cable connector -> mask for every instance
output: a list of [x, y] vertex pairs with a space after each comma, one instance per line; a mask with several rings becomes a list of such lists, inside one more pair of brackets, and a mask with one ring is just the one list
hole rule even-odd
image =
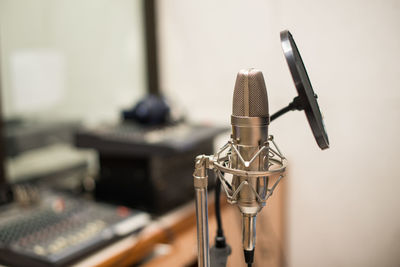
[[250, 266], [251, 266], [254, 260], [254, 249], [252, 250], [244, 250], [244, 252], [245, 262]]
[[226, 241], [224, 236], [216, 236], [215, 239], [215, 247], [220, 248], [225, 248], [226, 246]]

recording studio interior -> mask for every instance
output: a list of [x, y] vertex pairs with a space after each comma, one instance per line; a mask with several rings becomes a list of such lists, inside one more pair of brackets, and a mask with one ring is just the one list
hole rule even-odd
[[221, 1], [147, 0], [0, 0], [0, 266], [34, 267], [69, 266], [91, 267], [126, 266], [160, 266], [351, 267], [400, 266], [400, 166], [397, 162], [400, 158], [400, 70], [396, 61], [400, 59], [400, 1], [350, 0], [346, 1], [288, 0]]

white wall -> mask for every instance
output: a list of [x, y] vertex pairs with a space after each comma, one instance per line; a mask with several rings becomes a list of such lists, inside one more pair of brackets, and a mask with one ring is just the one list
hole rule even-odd
[[209, 121], [229, 125], [232, 95], [236, 73], [242, 68], [255, 67], [263, 70], [270, 100], [271, 113], [287, 104], [296, 94], [280, 47], [279, 32], [285, 28], [291, 31], [301, 52], [315, 90], [319, 96], [319, 104], [324, 113], [331, 146], [330, 150], [320, 151], [314, 141], [304, 115], [298, 112], [288, 114], [272, 124], [271, 131], [290, 161], [288, 226], [289, 234], [287, 253], [290, 266], [333, 266], [400, 266], [400, 193], [400, 167], [397, 162], [400, 157], [399, 125], [400, 115], [400, 70], [398, 63], [400, 56], [400, 1], [375, 1], [371, 0], [331, 1], [304, 0], [298, 1], [241, 1], [237, 0], [205, 1], [169, 0], [159, 2], [159, 20], [162, 78], [162, 85], [165, 92], [187, 108], [189, 116], [196, 121]]
[[23, 52], [36, 53], [42, 51], [51, 51], [58, 54], [65, 59], [65, 73], [59, 74], [65, 78], [65, 83], [60, 86], [64, 90], [60, 101], [55, 101], [53, 106], [35, 110], [34, 115], [43, 115], [51, 117], [62, 117], [77, 118], [92, 122], [119, 118], [119, 111], [134, 104], [144, 93], [146, 89], [145, 79], [143, 25], [142, 12], [142, 2], [137, 0], [37, 0], [33, 1], [19, 0], [0, 0], [0, 40], [2, 76], [2, 95], [4, 112], [7, 117], [18, 115], [30, 115], [16, 105], [18, 101], [13, 93], [15, 82], [12, 78], [12, 61], [13, 55]]

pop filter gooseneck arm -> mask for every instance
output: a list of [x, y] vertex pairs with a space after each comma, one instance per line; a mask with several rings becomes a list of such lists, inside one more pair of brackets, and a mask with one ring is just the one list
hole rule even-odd
[[299, 110], [299, 111], [304, 110], [304, 108], [301, 102], [299, 97], [297, 95], [289, 105], [279, 110], [272, 115], [271, 114], [270, 120], [271, 122], [278, 118], [279, 117], [290, 111]]

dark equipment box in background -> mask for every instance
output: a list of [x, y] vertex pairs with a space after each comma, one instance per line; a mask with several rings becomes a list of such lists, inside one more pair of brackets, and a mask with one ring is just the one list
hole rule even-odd
[[60, 143], [65, 143], [72, 144], [74, 133], [81, 127], [81, 123], [78, 121], [59, 121], [41, 120], [15, 119], [13, 120], [5, 121], [3, 135], [5, 139], [5, 143], [6, 147], [5, 151], [7, 157], [15, 157], [25, 152], [44, 147]]
[[[84, 148], [92, 148], [98, 151], [100, 167], [99, 177], [96, 183], [95, 195], [98, 200], [119, 204], [148, 211], [154, 214], [161, 214], [174, 208], [194, 198], [193, 179], [194, 161], [196, 156], [200, 154], [212, 154], [214, 137], [228, 129], [226, 128], [184, 124], [164, 127], [145, 127], [129, 123], [124, 124], [103, 126], [92, 129], [82, 130], [76, 134], [76, 146]], [[210, 178], [209, 182], [212, 186], [214, 181]]]

